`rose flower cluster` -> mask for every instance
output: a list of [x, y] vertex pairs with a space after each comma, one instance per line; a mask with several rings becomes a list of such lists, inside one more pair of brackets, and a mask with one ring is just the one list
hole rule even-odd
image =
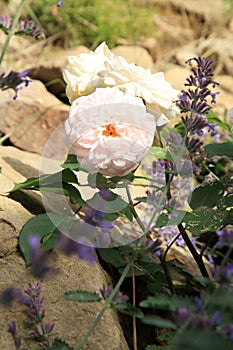
[[146, 155], [152, 145], [156, 129], [165, 125], [170, 117], [180, 112], [174, 101], [177, 100], [179, 91], [173, 88], [164, 78], [164, 73], [152, 74], [150, 70], [128, 63], [123, 57], [114, 55], [104, 41], [92, 52], [68, 57], [68, 63], [64, 71], [64, 79], [67, 84], [66, 93], [71, 103], [71, 107], [68, 120], [65, 122], [66, 140], [70, 153], [75, 154], [78, 160], [85, 169], [91, 173], [101, 173], [108, 176], [123, 176], [135, 169]]

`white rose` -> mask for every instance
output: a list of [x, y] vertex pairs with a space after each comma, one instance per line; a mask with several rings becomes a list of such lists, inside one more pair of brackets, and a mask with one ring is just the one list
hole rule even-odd
[[115, 87], [123, 92], [133, 96], [142, 98], [146, 104], [148, 108], [160, 117], [163, 113], [163, 121], [166, 115], [169, 118], [180, 112], [175, 105], [174, 101], [178, 100], [179, 90], [174, 89], [169, 82], [165, 81], [163, 72], [152, 74], [150, 70], [139, 67], [134, 64], [128, 64], [123, 57], [114, 55], [104, 42], [94, 51], [89, 54], [81, 54], [77, 57], [73, 56], [68, 57], [68, 64], [64, 72], [64, 78], [67, 84], [67, 95], [71, 102], [83, 95], [88, 95], [100, 87]]
[[156, 127], [153, 115], [147, 113], [146, 108], [141, 99], [127, 95], [118, 90], [107, 88], [98, 88], [92, 95], [80, 97], [72, 103], [68, 120], [65, 122], [66, 140], [70, 153], [76, 154], [79, 161], [83, 167], [91, 173], [99, 172], [105, 175], [112, 176], [124, 176], [136, 168], [147, 154], [152, 145]]

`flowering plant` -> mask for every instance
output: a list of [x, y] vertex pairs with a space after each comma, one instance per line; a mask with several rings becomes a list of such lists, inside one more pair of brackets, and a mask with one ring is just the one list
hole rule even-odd
[[[213, 62], [206, 57], [195, 57], [187, 61], [191, 71], [180, 94], [165, 81], [162, 73], [153, 74], [149, 71], [128, 63], [121, 57], [115, 56], [103, 42], [95, 51], [75, 57], [69, 57], [64, 76], [71, 105], [69, 116], [64, 125], [68, 157], [56, 173], [44, 174], [37, 178], [31, 178], [13, 188], [10, 194], [23, 190], [41, 191], [52, 205], [45, 213], [32, 218], [22, 228], [19, 239], [19, 247], [34, 276], [41, 278], [48, 273], [57, 273], [48, 263], [48, 251], [55, 248], [93, 263], [97, 257], [96, 252], [112, 274], [114, 287], [103, 285], [99, 292], [78, 290], [66, 292], [63, 298], [82, 302], [102, 302], [102, 308], [77, 346], [72, 348], [60, 339], [51, 340], [54, 323], [44, 323], [45, 310], [40, 295], [42, 284], [30, 285], [23, 295], [17, 288], [7, 288], [1, 294], [1, 300], [7, 307], [14, 300], [30, 308], [27, 315], [32, 335], [42, 348], [50, 350], [79, 350], [83, 347], [108, 308], [113, 308], [120, 313], [132, 317], [123, 321], [132, 323], [132, 337], [127, 338], [130, 348], [163, 349], [195, 349], [204, 348], [208, 350], [231, 349], [233, 339], [232, 313], [233, 241], [233, 141], [232, 126], [222, 120], [212, 111], [218, 92], [212, 90], [219, 84], [213, 80]], [[14, 339], [15, 349], [21, 350], [22, 342], [15, 322], [10, 322], [7, 329]], [[12, 87], [17, 91], [19, 83], [26, 82], [26, 75], [15, 76], [23, 79], [10, 86], [6, 81], [8, 76], [2, 75], [2, 89]], [[173, 129], [169, 124], [169, 117], [175, 113], [181, 117]], [[12, 21], [4, 21], [10, 33], [14, 30]], [[139, 329], [147, 329], [148, 338], [140, 334]], [[132, 196], [132, 188], [138, 188], [142, 191]], [[136, 173], [140, 165], [143, 175]], [[91, 191], [87, 195], [83, 189]]]
[[179, 91], [173, 88], [170, 83], [165, 80], [163, 72], [152, 74], [149, 69], [145, 69], [134, 64], [128, 64], [123, 57], [114, 55], [109, 49], [105, 42], [99, 45], [95, 51], [88, 54], [84, 53], [77, 56], [72, 56], [68, 57], [68, 63], [64, 73], [64, 79], [67, 84], [66, 92], [70, 102], [81, 96], [90, 94], [98, 88], [109, 87], [114, 87], [127, 94], [142, 98], [146, 104], [146, 106], [156, 114], [157, 120], [161, 117], [160, 122], [164, 124], [165, 114], [169, 117], [179, 113], [179, 111], [174, 102], [178, 97]]

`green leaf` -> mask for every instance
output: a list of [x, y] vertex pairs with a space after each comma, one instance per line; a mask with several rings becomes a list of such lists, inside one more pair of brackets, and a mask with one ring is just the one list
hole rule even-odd
[[182, 222], [183, 217], [185, 216], [186, 212], [182, 210], [173, 210], [173, 214], [176, 214], [176, 217], [171, 218], [168, 214], [163, 213], [158, 216], [156, 223], [156, 227], [162, 227], [170, 225], [176, 225]]
[[212, 111], [210, 111], [206, 117], [209, 123], [216, 124], [222, 128], [222, 129], [227, 131], [230, 132], [231, 132], [231, 126], [228, 124], [224, 122]]
[[195, 305], [193, 301], [187, 298], [174, 295], [158, 295], [154, 296], [149, 296], [144, 300], [140, 302], [140, 306], [143, 307], [150, 308], [154, 308], [162, 310], [171, 311], [176, 311], [178, 308], [183, 307], [191, 308]]
[[227, 142], [223, 143], [217, 143], [209, 144], [204, 147], [204, 153], [207, 154], [211, 155], [222, 156], [233, 157], [233, 142]]
[[125, 302], [119, 303], [121, 302], [115, 302], [117, 303], [113, 303], [113, 305], [114, 309], [121, 313], [128, 315], [133, 317], [142, 318], [144, 317], [143, 312], [138, 308], [129, 303]]
[[215, 231], [223, 226], [225, 218], [226, 220], [228, 213], [228, 212], [224, 210], [214, 209], [204, 206], [202, 206], [189, 213], [189, 212], [186, 213], [183, 222], [186, 223], [186, 229], [193, 233], [199, 233], [197, 234], [203, 233], [209, 231]]
[[76, 170], [76, 171], [80, 170], [81, 166], [77, 159], [76, 155], [70, 154], [69, 154], [66, 160], [61, 166], [63, 168], [72, 170]]
[[171, 321], [167, 319], [163, 319], [155, 316], [145, 316], [141, 321], [146, 324], [155, 326], [155, 327], [171, 329], [177, 329], [177, 328], [176, 324]]
[[69, 231], [73, 221], [73, 217], [64, 216], [51, 213], [45, 213], [47, 214], [42, 214], [32, 218], [26, 222], [22, 229], [20, 233], [19, 239], [19, 243], [20, 249], [25, 259], [27, 264], [30, 264], [31, 260], [30, 252], [29, 237], [36, 234], [40, 235], [41, 239], [44, 239], [44, 237], [48, 236], [50, 240], [55, 239], [55, 237], [51, 238], [54, 234], [57, 238], [58, 231], [65, 232]]
[[91, 292], [79, 290], [75, 291], [70, 291], [65, 293], [64, 295], [64, 299], [69, 300], [77, 301], [82, 302], [91, 302], [100, 301], [101, 299], [100, 295], [99, 294], [95, 292]]
[[44, 237], [43, 236], [42, 242], [42, 246], [41, 246], [44, 251], [47, 251], [53, 248], [55, 245], [60, 233], [58, 229], [56, 229], [50, 233]]
[[214, 207], [218, 201], [222, 198], [224, 193], [224, 189], [223, 185], [219, 182], [214, 182], [204, 186], [200, 186], [195, 189], [192, 193], [191, 198], [191, 200], [189, 204], [190, 206], [193, 210], [198, 208], [202, 206], [206, 206], [210, 208]]
[[222, 335], [221, 335], [215, 331], [206, 329], [207, 330], [199, 329], [193, 329], [191, 330], [186, 330], [177, 333], [172, 342], [170, 348], [171, 350], [182, 349], [195, 350], [199, 349], [208, 350], [218, 350], [222, 349], [226, 350], [232, 348], [227, 346], [228, 343], [225, 340]]
[[58, 183], [67, 182], [78, 183], [76, 176], [71, 170], [67, 169], [60, 171], [54, 174], [50, 174], [42, 175], [41, 177], [37, 178], [30, 178], [23, 182], [24, 183], [16, 184], [14, 187], [10, 192], [12, 192], [25, 189], [34, 189], [34, 187], [37, 191], [40, 187], [40, 186], [53, 183]]
[[226, 208], [233, 207], [233, 194], [229, 194], [231, 195], [225, 196], [221, 199], [220, 200], [219, 202], [218, 200], [217, 206], [220, 208]]
[[55, 338], [53, 342], [52, 346], [50, 346], [50, 347], [46, 349], [49, 350], [72, 350], [75, 348], [73, 348], [66, 342], [58, 338]]
[[101, 258], [102, 259], [108, 263], [109, 263], [118, 268], [126, 265], [126, 262], [122, 257], [120, 253], [117, 249], [113, 248], [101, 248], [97, 250]]
[[167, 159], [167, 150], [164, 148], [159, 147], [155, 146], [152, 146], [150, 149], [148, 154], [154, 156], [158, 159]]

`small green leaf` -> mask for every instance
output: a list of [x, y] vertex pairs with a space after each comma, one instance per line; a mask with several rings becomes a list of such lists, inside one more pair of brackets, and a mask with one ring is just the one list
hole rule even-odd
[[163, 319], [155, 316], [145, 316], [141, 321], [146, 324], [155, 326], [160, 328], [175, 329], [173, 330], [177, 329], [177, 328], [176, 324], [171, 321], [167, 319]]
[[100, 301], [101, 299], [100, 295], [99, 294], [95, 292], [91, 292], [79, 290], [75, 291], [70, 291], [65, 293], [64, 295], [64, 299], [69, 300], [77, 301], [82, 302], [91, 302]]
[[141, 318], [145, 317], [144, 316], [143, 312], [138, 308], [129, 303], [125, 302], [117, 302], [113, 304], [114, 309], [121, 313], [134, 317]]
[[194, 302], [191, 300], [187, 298], [173, 295], [158, 295], [154, 296], [149, 296], [144, 300], [140, 302], [140, 306], [143, 307], [150, 308], [154, 308], [162, 310], [171, 311], [175, 311], [179, 308], [181, 307], [185, 307], [190, 308], [194, 306]]
[[191, 200], [189, 204], [190, 206], [193, 210], [199, 208], [197, 207], [206, 206], [210, 208], [214, 207], [218, 201], [219, 200], [223, 197], [224, 192], [224, 188], [222, 184], [221, 183], [216, 181], [204, 186], [200, 186], [195, 189], [192, 193], [191, 198]]
[[204, 153], [207, 154], [211, 155], [222, 156], [233, 157], [233, 142], [227, 142], [223, 143], [217, 143], [209, 144], [204, 147]]
[[75, 348], [73, 348], [66, 342], [58, 338], [55, 338], [53, 342], [52, 346], [50, 346], [50, 347], [46, 349], [49, 350], [72, 350]]
[[150, 149], [148, 154], [154, 156], [158, 159], [167, 159], [167, 150], [164, 148], [159, 147], [155, 146], [152, 146]]

